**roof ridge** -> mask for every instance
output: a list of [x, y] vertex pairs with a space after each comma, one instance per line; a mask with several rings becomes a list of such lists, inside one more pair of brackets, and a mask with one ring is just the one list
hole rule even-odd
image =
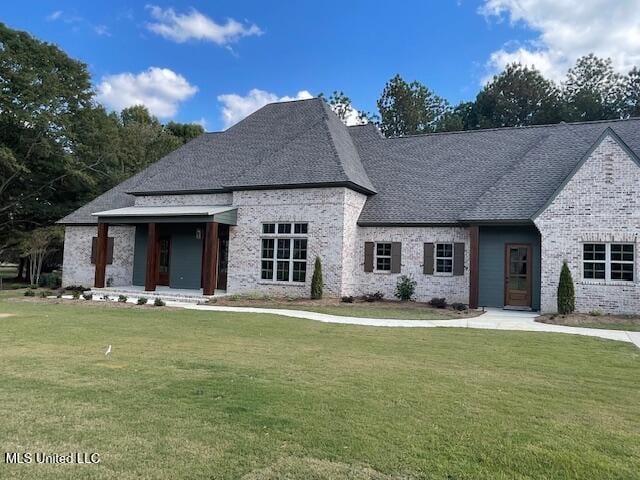
[[[476, 129], [468, 130], [437, 132], [430, 132], [391, 137], [382, 137], [388, 140], [400, 140], [410, 138], [436, 136], [453, 135], [488, 132], [496, 131], [519, 130], [541, 128], [545, 128], [565, 126], [584, 125], [608, 123], [616, 123], [632, 121], [639, 121], [640, 117], [628, 117], [630, 118], [618, 119], [613, 119], [597, 120], [574, 122], [566, 122], [562, 121], [557, 123], [553, 123], [534, 125], [515, 126], [505, 127], [480, 128]], [[356, 125], [348, 127], [350, 128], [366, 126], [364, 125]]]

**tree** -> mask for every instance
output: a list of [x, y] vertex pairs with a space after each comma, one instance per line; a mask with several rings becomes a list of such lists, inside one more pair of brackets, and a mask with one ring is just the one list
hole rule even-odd
[[204, 129], [201, 125], [197, 124], [189, 124], [179, 123], [171, 121], [166, 126], [167, 130], [173, 134], [176, 137], [182, 140], [183, 143], [186, 143], [191, 140], [205, 133]]
[[83, 124], [84, 120], [105, 114], [93, 104], [90, 78], [85, 64], [70, 58], [56, 46], [37, 40], [26, 33], [17, 31], [0, 24], [0, 77], [2, 84], [0, 91], [0, 248], [15, 245], [20, 232], [51, 223], [57, 213], [58, 201], [65, 202], [64, 193], [68, 185], [87, 184], [94, 170], [100, 170], [103, 159], [100, 155], [80, 155], [82, 143], [88, 139], [92, 124]]
[[624, 80], [622, 76], [614, 72], [611, 59], [604, 59], [597, 57], [593, 54], [589, 54], [578, 59], [574, 67], [569, 69], [562, 93], [567, 110], [567, 121], [583, 121], [600, 120], [621, 118], [624, 111], [625, 87]]
[[63, 239], [63, 235], [61, 227], [48, 227], [36, 229], [32, 231], [24, 237], [20, 244], [22, 254], [28, 258], [29, 262], [29, 278], [31, 286], [37, 286], [39, 282], [43, 263], [46, 258], [53, 250], [59, 246]]
[[323, 295], [323, 277], [320, 257], [316, 256], [314, 268], [314, 272], [312, 277], [311, 288], [311, 299], [321, 299]]
[[386, 85], [377, 104], [380, 114], [380, 126], [383, 134], [388, 137], [409, 135], [432, 132], [436, 130], [438, 122], [449, 109], [448, 103], [422, 84], [416, 81], [408, 83], [396, 74]]
[[370, 123], [375, 123], [377, 117], [365, 111], [358, 110], [354, 107], [350, 98], [343, 91], [335, 91], [327, 98], [322, 92], [317, 96], [327, 102], [327, 103], [340, 120], [347, 125], [360, 125]]
[[557, 308], [559, 314], [564, 315], [574, 312], [575, 308], [575, 297], [574, 286], [572, 276], [566, 261], [564, 260], [560, 275], [559, 283], [557, 291]]
[[640, 116], [640, 69], [634, 67], [629, 73], [625, 79], [624, 111], [624, 117], [636, 117]]
[[485, 128], [522, 126], [540, 124], [557, 123], [562, 120], [559, 92], [554, 83], [544, 78], [541, 73], [534, 68], [529, 68], [518, 63], [514, 63], [509, 65], [480, 91], [476, 98], [475, 107], [478, 119], [478, 127]]

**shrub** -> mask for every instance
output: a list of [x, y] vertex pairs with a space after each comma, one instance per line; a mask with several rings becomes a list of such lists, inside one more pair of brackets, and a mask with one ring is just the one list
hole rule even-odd
[[35, 296], [35, 293], [33, 289], [29, 288], [24, 292], [24, 296], [31, 297]]
[[63, 295], [63, 290], [59, 290], [56, 294], [56, 298], [61, 299]]
[[467, 305], [463, 303], [457, 302], [455, 302], [450, 305], [453, 310], [459, 311], [463, 311], [467, 310]]
[[89, 288], [87, 288], [80, 285], [70, 285], [66, 287], [67, 292], [68, 291], [77, 292], [83, 292], [91, 289]]
[[382, 292], [378, 291], [374, 293], [365, 294], [362, 299], [367, 302], [373, 302], [380, 301], [383, 299], [384, 295]]
[[311, 288], [311, 299], [321, 299], [323, 295], [323, 279], [321, 262], [320, 257], [316, 256], [314, 268], [314, 272], [312, 277]]
[[573, 313], [575, 309], [575, 294], [572, 276], [570, 270], [566, 261], [565, 260], [562, 267], [557, 292], [557, 311], [562, 315]]
[[340, 298], [343, 303], [353, 303], [354, 301], [354, 297], [352, 296], [344, 296]]
[[154, 306], [159, 307], [165, 306], [166, 304], [160, 297], [156, 297], [154, 301]]
[[106, 302], [110, 301], [111, 300], [109, 296], [110, 295], [103, 295], [102, 299]]
[[447, 303], [445, 298], [441, 298], [435, 297], [428, 302], [430, 306], [434, 307], [435, 308], [439, 308], [443, 309], [447, 307]]
[[597, 317], [603, 315], [603, 311], [598, 309], [596, 309], [589, 312], [589, 315]]
[[149, 300], [145, 297], [141, 297], [137, 299], [137, 304], [139, 305], [143, 305], [147, 303], [148, 301]]
[[45, 290], [40, 292], [40, 297], [42, 298], [46, 298], [51, 295], [52, 295], [52, 292], [49, 290]]
[[118, 300], [119, 303], [126, 303], [128, 299], [129, 298], [125, 295], [119, 295]]
[[76, 300], [80, 298], [80, 292], [78, 291], [73, 291], [72, 296], [73, 299]]
[[401, 275], [398, 279], [395, 292], [395, 296], [401, 300], [406, 301], [410, 300], [414, 297], [415, 290], [417, 283], [412, 277], [405, 275]]
[[81, 296], [85, 299], [83, 300], [92, 300], [93, 296], [92, 293], [85, 293]]
[[61, 287], [62, 281], [61, 276], [59, 272], [53, 272], [49, 273], [44, 273], [40, 275], [39, 282], [39, 286], [44, 287], [51, 289], [56, 289]]

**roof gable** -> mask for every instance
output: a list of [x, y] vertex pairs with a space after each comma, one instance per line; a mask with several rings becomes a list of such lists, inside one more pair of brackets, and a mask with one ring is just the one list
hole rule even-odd
[[615, 141], [628, 156], [640, 167], [640, 158], [609, 125], [591, 146], [574, 167], [556, 188], [552, 194], [540, 208], [532, 215], [531, 219], [534, 220], [542, 214], [553, 202], [571, 180], [588, 160], [596, 149], [602, 144], [605, 139], [609, 138]]

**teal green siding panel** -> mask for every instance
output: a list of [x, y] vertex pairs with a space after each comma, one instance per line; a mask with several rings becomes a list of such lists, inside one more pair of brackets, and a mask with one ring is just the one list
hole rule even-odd
[[201, 285], [202, 245], [202, 240], [196, 238], [196, 229], [204, 230], [201, 225], [196, 225], [180, 224], [178, 225], [171, 225], [170, 229], [171, 235], [170, 278], [170, 287], [176, 288], [193, 289], [199, 289]]
[[146, 225], [136, 225], [135, 232], [134, 258], [133, 275], [133, 285], [144, 286], [145, 282], [146, 260], [146, 253], [147, 235], [148, 231]]
[[531, 244], [532, 250], [532, 306], [533, 310], [539, 310], [540, 306], [541, 264], [540, 259], [540, 235], [535, 226], [489, 226], [480, 228], [479, 243], [479, 306], [504, 307], [505, 269], [505, 252], [506, 244], [514, 243]]

